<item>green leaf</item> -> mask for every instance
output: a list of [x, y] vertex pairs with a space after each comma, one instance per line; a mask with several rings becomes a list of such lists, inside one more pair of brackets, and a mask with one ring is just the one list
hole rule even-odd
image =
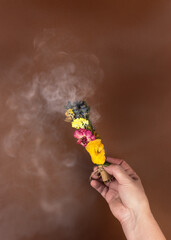
[[112, 163], [106, 162], [102, 165], [106, 167], [110, 165]]

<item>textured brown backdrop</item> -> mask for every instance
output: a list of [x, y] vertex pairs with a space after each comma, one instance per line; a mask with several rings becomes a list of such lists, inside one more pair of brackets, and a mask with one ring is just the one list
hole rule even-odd
[[[160, 0], [120, 1], [49, 1], [42, 0], [16, 1], [4, 1], [0, 0], [0, 67], [2, 71], [9, 70], [20, 57], [33, 55], [33, 41], [36, 35], [41, 33], [44, 29], [54, 28], [63, 30], [68, 29], [84, 42], [83, 49], [93, 53], [99, 58], [101, 67], [104, 71], [104, 79], [97, 87], [97, 91], [89, 103], [97, 105], [101, 118], [96, 126], [102, 137], [106, 148], [107, 155], [122, 158], [129, 162], [141, 177], [154, 214], [168, 239], [171, 238], [170, 220], [171, 200], [170, 175], [171, 159], [171, 76], [171, 33], [170, 29], [171, 17], [171, 1]], [[80, 193], [77, 188], [76, 196], [81, 202], [81, 210], [73, 226], [69, 227], [73, 219], [68, 220], [68, 227], [59, 226], [53, 222], [53, 228], [46, 231], [41, 227], [36, 231], [25, 235], [25, 226], [13, 227], [18, 214], [17, 210], [10, 215], [13, 220], [10, 224], [3, 228], [3, 218], [1, 218], [1, 231], [16, 233], [15, 240], [74, 239], [125, 239], [119, 224], [112, 216], [104, 200], [94, 190], [89, 187], [88, 177], [92, 167], [91, 162], [86, 166], [87, 155], [73, 140], [71, 148], [76, 148], [80, 153], [82, 165], [75, 171], [81, 171], [80, 175], [84, 176], [80, 186]], [[4, 204], [12, 204], [22, 198], [22, 202], [29, 202], [29, 207], [36, 208], [33, 201], [29, 200], [25, 189], [20, 196], [21, 190], [13, 189], [9, 193], [4, 192], [1, 207], [2, 212]], [[6, 168], [6, 176], [0, 184], [4, 185], [9, 184], [16, 175], [15, 159], [13, 159], [13, 170]], [[28, 224], [32, 225], [32, 219], [37, 218], [41, 222], [41, 215], [35, 210], [36, 214], [29, 218]], [[4, 91], [7, 95], [10, 88], [10, 83], [1, 81]], [[93, 196], [95, 198], [90, 205], [84, 207], [85, 201]], [[2, 128], [4, 135], [7, 128], [1, 119]], [[24, 189], [29, 188], [29, 184], [35, 184], [25, 181]], [[18, 184], [23, 181], [22, 176], [15, 179]], [[64, 235], [68, 228], [72, 230], [69, 235]], [[67, 211], [65, 211], [63, 218], [68, 218]], [[1, 161], [5, 160], [5, 155], [1, 154]], [[69, 135], [73, 131], [68, 127]], [[23, 214], [23, 221], [28, 213]], [[57, 183], [55, 190], [59, 191]], [[0, 168], [0, 172], [5, 171]]]

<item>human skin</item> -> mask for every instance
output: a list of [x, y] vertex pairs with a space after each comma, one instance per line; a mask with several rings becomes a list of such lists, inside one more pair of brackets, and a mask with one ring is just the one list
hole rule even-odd
[[[166, 239], [162, 232], [151, 211], [149, 203], [139, 176], [135, 172], [124, 160], [108, 157], [106, 161], [112, 163], [108, 167], [104, 167], [109, 174], [113, 176], [113, 180], [109, 183], [103, 183], [101, 179], [98, 175], [93, 174], [93, 179], [91, 182], [91, 186], [95, 189], [104, 197], [107, 202], [112, 213], [120, 222], [124, 232], [127, 240], [166, 240]], [[93, 169], [96, 170], [97, 166]]]

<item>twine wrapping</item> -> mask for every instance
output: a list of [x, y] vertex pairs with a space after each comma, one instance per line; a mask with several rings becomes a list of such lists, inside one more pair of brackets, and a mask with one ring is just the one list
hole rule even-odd
[[102, 165], [99, 165], [96, 170], [92, 172], [92, 175], [91, 173], [89, 180], [90, 178], [90, 182], [93, 178], [92, 177], [95, 173], [95, 175], [98, 174], [97, 176], [99, 176], [103, 179], [101, 180], [106, 183], [107, 182], [108, 182], [112, 181], [113, 177], [107, 173]]

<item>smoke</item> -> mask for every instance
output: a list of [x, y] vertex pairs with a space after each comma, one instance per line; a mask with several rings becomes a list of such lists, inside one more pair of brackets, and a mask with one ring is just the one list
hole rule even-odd
[[[98, 58], [94, 55], [81, 51], [80, 42], [70, 34], [59, 33], [55, 30], [46, 30], [34, 40], [34, 56], [31, 58], [25, 58], [21, 59], [1, 77], [3, 83], [1, 90], [1, 103], [0, 107], [1, 111], [1, 157], [0, 182], [1, 186], [0, 195], [1, 200], [0, 209], [0, 217], [1, 221], [0, 228], [0, 235], [3, 240], [18, 240], [24, 237], [28, 238], [40, 233], [47, 233], [55, 230], [61, 227], [68, 229], [65, 233], [67, 235], [73, 230], [80, 214], [84, 212], [84, 208], [88, 207], [94, 200], [93, 196], [85, 200], [85, 189], [83, 190], [81, 186], [85, 180], [79, 170], [81, 156], [77, 150], [72, 147], [71, 141], [72, 137], [66, 128], [67, 123], [64, 122], [64, 105], [69, 101], [82, 100], [86, 100], [92, 97], [95, 93], [96, 87], [101, 81], [103, 76], [103, 72], [100, 67]], [[99, 121], [100, 115], [92, 105], [91, 116], [92, 123]], [[82, 195], [84, 206], [80, 203], [80, 199], [77, 197], [78, 193]]]

